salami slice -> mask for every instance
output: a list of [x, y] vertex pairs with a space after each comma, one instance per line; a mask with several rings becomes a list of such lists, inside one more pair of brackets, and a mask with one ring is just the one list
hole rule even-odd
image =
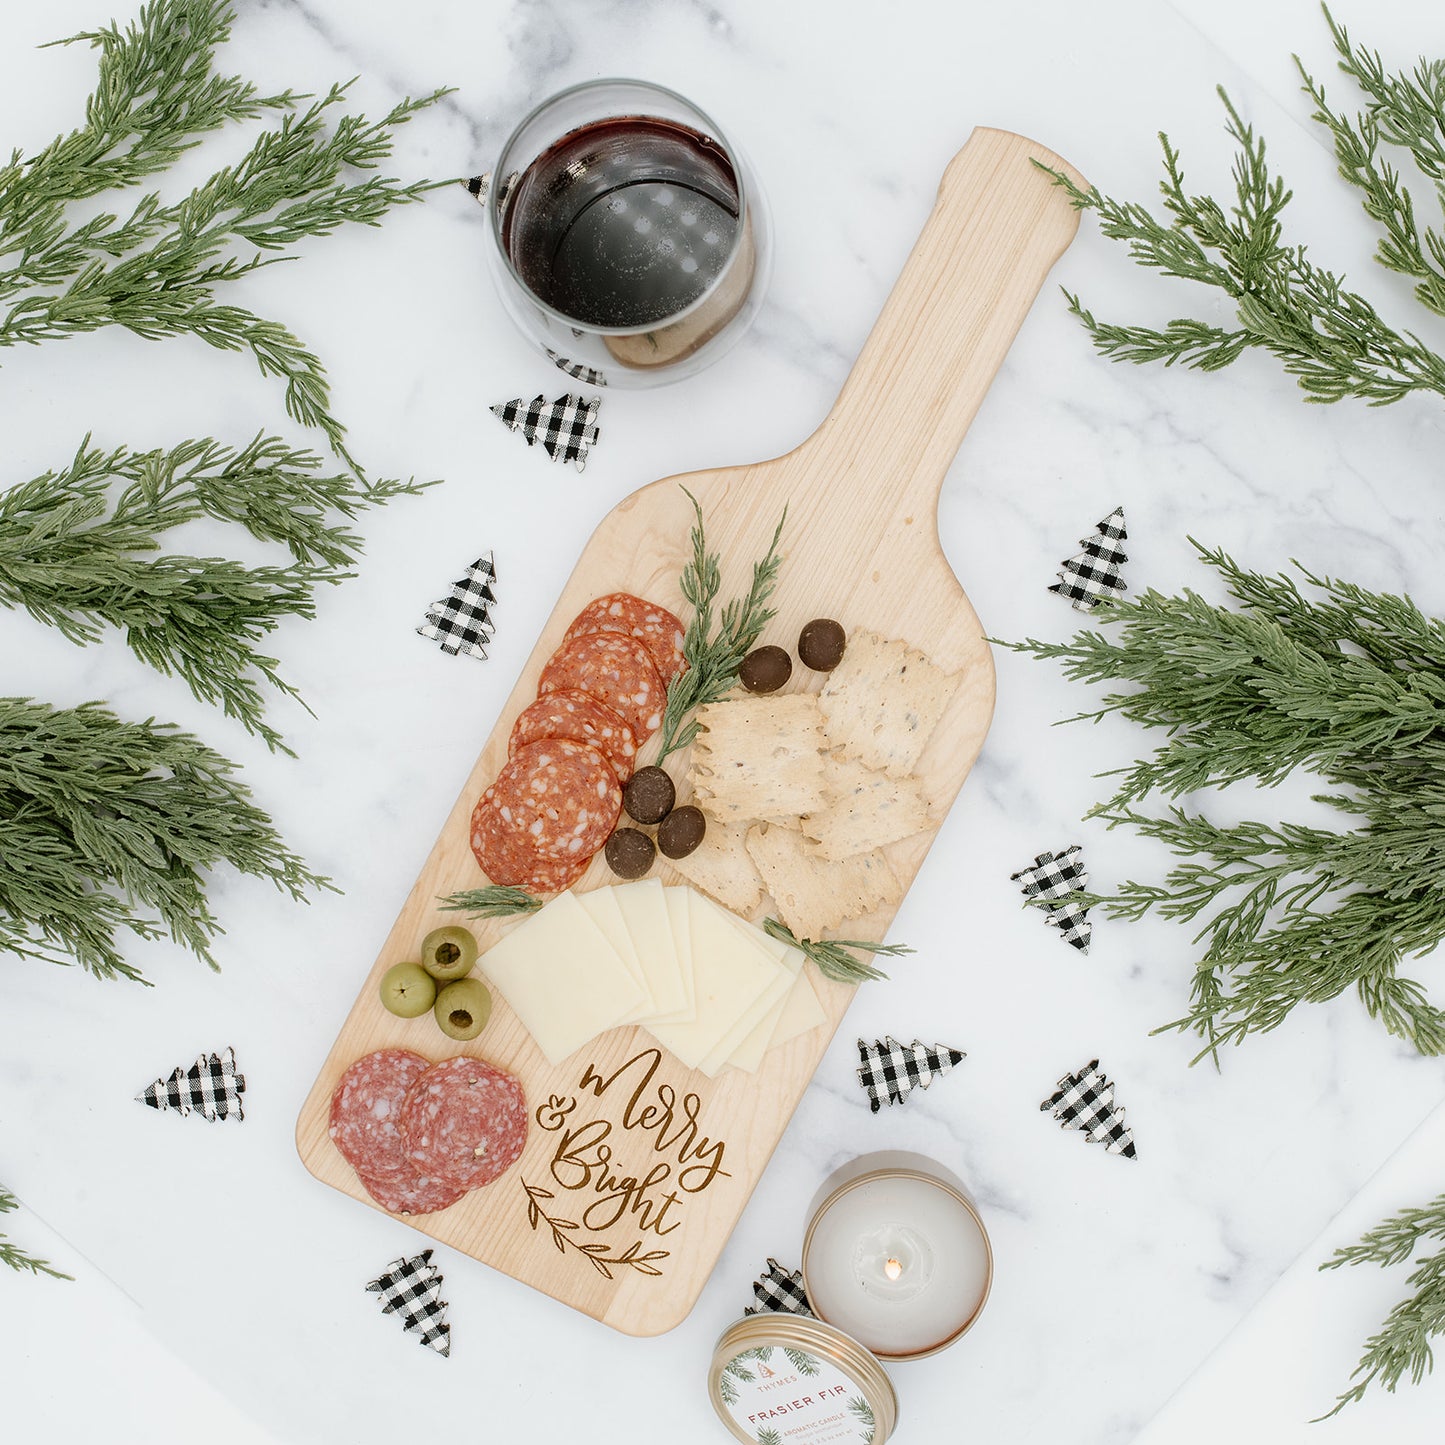
[[660, 726], [666, 691], [648, 649], [637, 639], [618, 632], [595, 632], [582, 634], [563, 644], [544, 667], [538, 689], [541, 696], [560, 690], [581, 690], [620, 714], [632, 729], [638, 748]]
[[456, 1057], [433, 1066], [416, 1081], [404, 1104], [402, 1125], [407, 1158], [418, 1171], [470, 1190], [491, 1183], [519, 1158], [525, 1142], [528, 1122], [525, 1098], [519, 1081], [512, 1075], [474, 1058]]
[[385, 1049], [367, 1055], [353, 1063], [341, 1077], [331, 1099], [329, 1134], [339, 1151], [358, 1172], [378, 1179], [410, 1176], [414, 1171], [404, 1156], [399, 1123], [403, 1101], [412, 1084], [431, 1066], [428, 1060], [407, 1050]]
[[614, 768], [619, 784], [625, 784], [632, 775], [637, 749], [632, 729], [617, 713], [585, 692], [573, 689], [562, 689], [537, 699], [518, 716], [509, 740], [509, 756], [515, 756], [518, 749], [531, 743], [554, 738], [564, 738], [587, 744], [597, 749]]
[[576, 617], [565, 635], [564, 644], [579, 636], [591, 633], [617, 632], [640, 640], [647, 649], [665, 687], [685, 666], [683, 650], [684, 631], [681, 621], [667, 609], [631, 594], [619, 592], [594, 599]]
[[466, 1190], [437, 1176], [411, 1171], [396, 1175], [376, 1176], [357, 1170], [359, 1179], [373, 1199], [390, 1213], [400, 1215], [418, 1215], [432, 1213], [448, 1207], [462, 1197]]
[[480, 865], [493, 882], [526, 886], [525, 880], [542, 865], [586, 863], [610, 835], [621, 809], [621, 790], [611, 766], [595, 748], [566, 739], [553, 739], [521, 746], [479, 801], [472, 815], [471, 842]]

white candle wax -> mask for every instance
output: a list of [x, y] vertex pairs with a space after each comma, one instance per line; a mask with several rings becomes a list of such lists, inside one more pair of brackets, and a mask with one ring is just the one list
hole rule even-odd
[[814, 1312], [881, 1356], [904, 1356], [928, 1351], [949, 1341], [971, 1321], [985, 1299], [991, 1274], [991, 1257], [986, 1238], [974, 1214], [950, 1189], [932, 1179], [913, 1174], [882, 1174], [864, 1178], [826, 1204], [813, 1221], [803, 1261], [808, 1293]]

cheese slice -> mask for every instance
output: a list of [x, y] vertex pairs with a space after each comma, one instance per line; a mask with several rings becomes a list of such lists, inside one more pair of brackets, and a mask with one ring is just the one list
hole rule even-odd
[[498, 989], [554, 1067], [588, 1041], [633, 1014], [643, 997], [642, 987], [571, 891], [559, 894], [492, 947], [478, 960], [483, 974]]
[[677, 968], [682, 980], [686, 1001], [684, 1009], [677, 1020], [654, 1020], [658, 1022], [675, 1021], [691, 1021], [697, 1014], [690, 919], [691, 915], [690, 899], [694, 896], [691, 889], [683, 887], [664, 887], [663, 895], [673, 941], [673, 949]]
[[788, 973], [789, 984], [784, 993], [724, 1060], [709, 1059], [716, 1075], [725, 1064], [751, 1075], [763, 1061], [763, 1055], [777, 1043], [783, 1043], [822, 1023], [824, 1014], [804, 968], [802, 953], [737, 918], [737, 925], [759, 935]]
[[668, 912], [663, 886], [657, 878], [617, 885], [612, 890], [642, 969], [647, 988], [651, 995], [657, 1020], [679, 1021], [694, 1017], [689, 991], [689, 980], [684, 979]]
[[769, 960], [776, 976], [755, 1002], [722, 1037], [699, 1066], [708, 1077], [715, 1077], [739, 1050], [748, 1062], [738, 1065], [748, 1072], [754, 1072], [765, 1051], [774, 1026], [793, 984], [795, 970], [793, 959], [800, 965], [802, 958], [798, 951], [770, 937], [761, 930], [731, 914], [725, 914], [728, 920], [749, 946]]
[[696, 1018], [688, 1022], [648, 1024], [653, 1036], [688, 1068], [698, 1068], [749, 1012], [767, 990], [787, 983], [787, 976], [775, 959], [752, 946], [733, 924], [731, 915], [692, 890], [666, 890], [686, 894], [689, 915]]
[[643, 998], [631, 1015], [618, 1023], [631, 1023], [658, 1012], [646, 974], [621, 911], [614, 887], [603, 886], [577, 896], [579, 903], [615, 950], [643, 993]]

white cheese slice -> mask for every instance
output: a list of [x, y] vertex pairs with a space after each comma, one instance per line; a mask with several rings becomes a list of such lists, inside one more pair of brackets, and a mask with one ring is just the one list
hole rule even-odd
[[481, 971], [506, 1000], [552, 1065], [557, 1065], [584, 1044], [633, 1013], [643, 998], [642, 989], [617, 953], [571, 892], [562, 892], [497, 943], [479, 959]]
[[631, 1023], [658, 1012], [644, 968], [636, 950], [616, 896], [617, 887], [602, 886], [577, 896], [579, 903], [615, 950], [643, 993], [643, 997], [630, 1017], [622, 1019], [618, 1023]]
[[731, 915], [692, 890], [666, 890], [689, 894], [686, 906], [689, 914], [696, 1017], [688, 1022], [647, 1024], [656, 1039], [688, 1068], [698, 1068], [770, 988], [786, 987], [789, 979], [776, 960], [753, 946], [734, 925]]
[[752, 1073], [761, 1060], [776, 1021], [793, 984], [795, 972], [792, 960], [802, 961], [798, 951], [769, 937], [761, 930], [729, 913], [725, 917], [751, 948], [767, 959], [774, 970], [775, 978], [758, 998], [722, 1037], [698, 1067], [710, 1077], [714, 1077], [741, 1051], [745, 1062], [738, 1066]]
[[691, 1012], [692, 1017], [696, 1017], [696, 1004], [690, 921], [692, 889], [684, 887], [664, 887], [663, 896], [673, 940], [673, 949], [686, 997], [685, 1009]]
[[767, 1043], [765, 1052], [780, 1046], [824, 1023], [826, 1015], [806, 969], [800, 969], [792, 988], [787, 996], [773, 1032]]
[[659, 1020], [678, 1020], [694, 1017], [687, 982], [683, 977], [662, 885], [656, 878], [619, 885], [612, 891], [628, 930]]

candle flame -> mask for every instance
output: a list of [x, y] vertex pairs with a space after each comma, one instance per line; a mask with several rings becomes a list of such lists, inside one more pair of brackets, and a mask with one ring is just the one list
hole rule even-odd
[[884, 1267], [884, 1272], [889, 1280], [896, 1280], [900, 1277], [903, 1267], [900, 1261], [891, 1257], [886, 1260]]

